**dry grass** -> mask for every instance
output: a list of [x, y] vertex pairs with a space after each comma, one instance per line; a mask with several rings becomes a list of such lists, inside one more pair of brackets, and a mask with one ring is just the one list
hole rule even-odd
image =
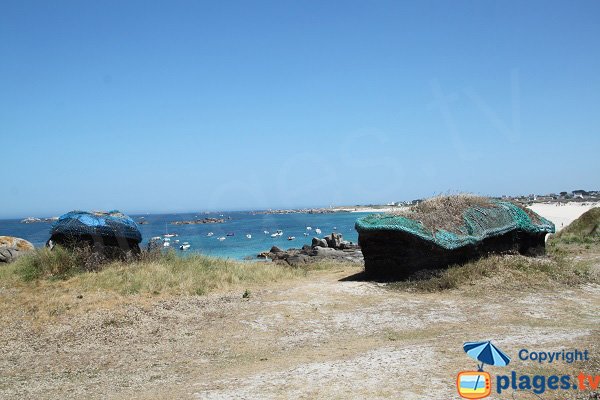
[[[550, 257], [534, 258], [518, 255], [495, 255], [487, 257], [461, 265], [452, 266], [446, 269], [420, 272], [411, 278], [390, 285], [391, 288], [424, 292], [431, 292], [468, 287], [474, 288], [474, 292], [480, 293], [491, 290], [504, 290], [532, 288], [572, 287], [590, 283], [600, 283], [600, 277], [592, 266], [596, 260], [594, 257], [575, 259], [562, 253], [553, 253]], [[600, 248], [596, 248], [596, 252], [600, 254]]]
[[433, 197], [425, 200], [407, 209], [394, 212], [393, 214], [409, 218], [421, 222], [425, 228], [433, 232], [442, 229], [459, 233], [458, 228], [464, 224], [463, 215], [468, 208], [475, 207], [494, 207], [489, 198], [468, 194], [460, 194], [458, 195], [445, 195]]
[[89, 267], [89, 253], [84, 251], [72, 251], [58, 247], [53, 250], [40, 249], [19, 259], [14, 263], [0, 270], [0, 285], [34, 290], [42, 284], [48, 291], [55, 287], [65, 287], [76, 288], [79, 292], [102, 291], [112, 291], [123, 295], [136, 294], [144, 294], [199, 295], [237, 285], [273, 282], [305, 275], [306, 271], [282, 266], [271, 263], [256, 263], [232, 261], [198, 255], [193, 255], [183, 258], [171, 253], [146, 254], [137, 260], [108, 262]]
[[587, 244], [600, 242], [600, 206], [589, 210], [583, 214], [576, 220], [556, 234], [552, 239], [556, 243], [568, 244], [572, 243]]

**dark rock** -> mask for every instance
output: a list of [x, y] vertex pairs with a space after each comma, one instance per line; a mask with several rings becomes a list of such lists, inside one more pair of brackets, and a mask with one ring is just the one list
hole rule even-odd
[[315, 256], [324, 257], [332, 256], [336, 255], [336, 249], [332, 248], [324, 247], [315, 247], [312, 254]]
[[175, 221], [171, 222], [171, 224], [176, 225], [189, 225], [206, 224], [210, 224], [223, 223], [226, 221], [222, 218], [204, 218], [202, 219], [193, 220], [179, 221]]
[[359, 247], [358, 245], [348, 241], [342, 241], [339, 246], [340, 251], [341, 250], [354, 249], [358, 249]]
[[283, 250], [276, 246], [272, 246], [271, 250], [269, 251], [272, 253], [279, 253], [283, 252]]
[[325, 239], [321, 239], [316, 237], [313, 237], [311, 245], [312, 248], [319, 247], [329, 247], [327, 242]]
[[287, 261], [290, 266], [297, 266], [302, 265], [308, 263], [309, 259], [309, 256], [302, 254], [297, 254], [287, 258]]
[[327, 243], [329, 248], [330, 247], [336, 249], [338, 249], [342, 240], [342, 235], [338, 233], [332, 233], [329, 235], [324, 237], [324, 239]]

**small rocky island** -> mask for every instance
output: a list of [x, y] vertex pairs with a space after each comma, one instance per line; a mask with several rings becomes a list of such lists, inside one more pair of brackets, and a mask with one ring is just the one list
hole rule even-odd
[[181, 221], [175, 221], [171, 222], [171, 224], [176, 225], [188, 225], [205, 224], [209, 224], [224, 223], [226, 219], [220, 218], [204, 218], [202, 219], [193, 220]]
[[285, 264], [295, 267], [305, 264], [327, 260], [344, 261], [358, 263], [363, 263], [363, 255], [358, 245], [348, 241], [344, 241], [342, 235], [338, 233], [333, 233], [321, 239], [314, 236], [311, 245], [304, 245], [301, 249], [293, 248], [286, 250], [273, 246], [268, 252], [264, 252], [257, 255], [258, 258], [269, 259], [276, 263]]
[[345, 212], [344, 210], [340, 210], [327, 208], [307, 208], [303, 209], [283, 209], [273, 210], [257, 211], [250, 213], [253, 215], [270, 215], [291, 214], [329, 214], [341, 212]]
[[28, 217], [24, 219], [19, 222], [25, 224], [38, 223], [50, 223], [54, 222], [58, 220], [58, 217], [41, 218], [33, 217]]

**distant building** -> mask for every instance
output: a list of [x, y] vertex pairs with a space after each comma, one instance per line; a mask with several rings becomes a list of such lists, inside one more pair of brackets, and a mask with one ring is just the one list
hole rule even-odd
[[583, 190], [575, 190], [573, 191], [572, 192], [572, 196], [575, 198], [585, 198], [589, 197], [589, 193], [587, 191]]

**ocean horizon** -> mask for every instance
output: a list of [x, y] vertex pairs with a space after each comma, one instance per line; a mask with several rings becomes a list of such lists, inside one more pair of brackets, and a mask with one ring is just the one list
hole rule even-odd
[[[354, 212], [341, 212], [317, 214], [309, 213], [277, 214], [258, 214], [254, 211], [221, 211], [208, 213], [131, 214], [130, 217], [137, 222], [143, 239], [140, 247], [145, 248], [152, 237], [163, 236], [167, 233], [178, 235], [171, 238], [171, 246], [177, 253], [184, 254], [198, 253], [216, 257], [241, 260], [246, 259], [255, 259], [260, 252], [267, 251], [274, 245], [284, 249], [293, 247], [298, 248], [311, 243], [313, 237], [322, 237], [334, 232], [342, 234], [344, 239], [356, 243], [359, 237], [354, 227], [356, 219], [370, 213]], [[15, 236], [29, 241], [36, 247], [43, 247], [50, 236], [51, 222], [21, 223], [22, 219], [0, 219], [0, 236]], [[224, 218], [224, 223], [175, 225], [171, 222], [195, 220], [205, 218]], [[179, 250], [179, 245], [186, 241], [192, 246], [186, 251]], [[270, 235], [281, 229], [282, 235], [274, 238]], [[316, 234], [315, 229], [320, 229], [322, 234]], [[221, 241], [218, 237], [226, 237]], [[287, 239], [294, 236], [294, 240]], [[138, 223], [145, 220], [144, 224]]]

